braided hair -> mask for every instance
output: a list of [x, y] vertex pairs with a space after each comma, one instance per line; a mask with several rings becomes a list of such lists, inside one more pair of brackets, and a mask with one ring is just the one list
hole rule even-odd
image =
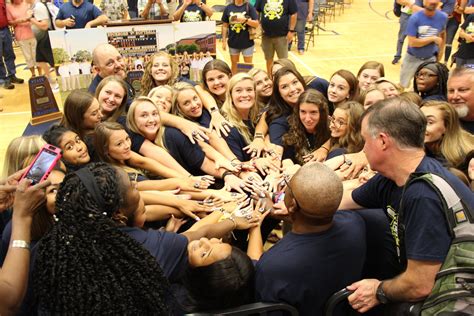
[[41, 241], [34, 270], [34, 288], [40, 312], [51, 314], [140, 315], [170, 315], [167, 300], [170, 296], [169, 285], [155, 259], [136, 241], [118, 229], [112, 217], [127, 201], [123, 200], [127, 193], [127, 189], [116, 169], [104, 162], [85, 166], [90, 170], [91, 178], [95, 183], [101, 197], [98, 202], [81, 180], [77, 173], [68, 174], [59, 189], [56, 200], [57, 220], [53, 228]]

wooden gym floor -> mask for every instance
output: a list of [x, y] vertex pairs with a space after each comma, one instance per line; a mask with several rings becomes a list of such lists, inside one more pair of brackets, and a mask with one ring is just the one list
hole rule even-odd
[[[370, 60], [375, 60], [384, 63], [386, 77], [398, 82], [400, 65], [392, 65], [391, 61], [395, 52], [398, 27], [398, 19], [391, 13], [393, 0], [375, 0], [363, 1], [359, 0], [349, 5], [346, 5], [342, 14], [337, 8], [335, 18], [326, 17], [326, 24], [321, 26], [326, 30], [320, 30], [319, 35], [315, 35], [315, 42], [314, 47], [310, 45], [309, 50], [303, 55], [298, 55], [295, 45], [289, 55], [303, 75], [316, 75], [328, 79], [332, 73], [341, 68], [348, 69], [355, 74], [363, 63]], [[30, 72], [24, 68], [24, 60], [20, 50], [17, 46], [15, 52], [17, 57], [16, 64], [23, 64], [17, 68], [17, 76], [25, 79], [25, 84], [17, 85], [13, 91], [0, 88], [0, 110], [0, 166], [3, 166], [5, 151], [11, 139], [22, 134], [31, 117], [30, 111], [29, 94], [26, 82], [30, 76]], [[265, 64], [259, 40], [256, 45], [257, 50], [254, 56], [254, 63], [257, 68], [265, 69]], [[217, 42], [217, 57], [230, 63], [228, 52], [222, 52], [220, 42]], [[209, 0], [209, 5], [220, 4], [225, 1]], [[59, 94], [56, 94], [57, 103], [61, 107], [62, 103]], [[216, 13], [212, 19], [220, 19], [221, 13]]]

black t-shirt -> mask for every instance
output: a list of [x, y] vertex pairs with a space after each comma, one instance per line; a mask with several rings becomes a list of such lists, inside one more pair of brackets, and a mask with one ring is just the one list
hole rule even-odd
[[[183, 22], [196, 22], [205, 21], [206, 19], [206, 13], [196, 4], [192, 3], [191, 5], [187, 6], [183, 13], [183, 14], [180, 21]], [[178, 10], [183, 4], [181, 3], [178, 7]], [[206, 3], [206, 1], [202, 0], [201, 3]]]
[[[474, 57], [474, 42], [467, 43], [465, 39], [459, 37], [459, 49], [454, 56], [463, 59], [473, 59]], [[462, 29], [467, 33], [473, 36], [474, 32], [474, 14], [471, 14], [466, 17], [465, 21], [461, 26]]]
[[249, 18], [253, 20], [257, 20], [258, 16], [256, 11], [254, 7], [247, 2], [240, 6], [233, 4], [229, 4], [225, 9], [222, 16], [222, 22], [229, 24], [228, 31], [228, 46], [232, 48], [241, 49], [252, 47], [254, 45], [254, 41], [249, 39], [249, 25], [240, 23], [233, 23], [232, 19], [236, 17]]
[[[451, 243], [451, 238], [445, 218], [442, 204], [438, 196], [430, 186], [423, 182], [416, 182], [407, 187], [404, 198], [403, 224], [398, 222], [403, 187], [398, 186], [394, 182], [378, 173], [364, 185], [352, 191], [352, 199], [358, 204], [367, 208], [383, 208], [389, 218], [392, 232], [396, 245], [399, 241], [397, 225], [405, 224], [405, 234], [404, 234], [406, 258], [414, 260], [443, 262], [445, 258]], [[416, 169], [416, 172], [430, 172], [438, 174], [447, 180], [467, 205], [474, 205], [474, 196], [468, 187], [433, 158], [425, 157]], [[404, 249], [400, 249], [402, 254]]]
[[297, 6], [295, 0], [256, 0], [255, 8], [260, 15], [260, 19], [263, 32], [265, 36], [271, 37], [275, 37], [286, 36], [289, 30], [290, 16], [297, 13]]
[[201, 171], [201, 167], [205, 158], [205, 154], [201, 149], [198, 144], [192, 144], [188, 138], [182, 132], [175, 128], [171, 127], [166, 127], [165, 132], [165, 145], [169, 152], [178, 163], [190, 173], [193, 175], [204, 175], [203, 171]]

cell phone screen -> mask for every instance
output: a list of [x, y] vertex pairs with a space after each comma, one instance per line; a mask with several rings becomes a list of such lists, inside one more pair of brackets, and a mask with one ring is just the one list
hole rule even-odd
[[57, 153], [44, 149], [34, 163], [34, 164], [29, 170], [25, 177], [32, 180], [33, 184], [39, 183], [43, 176], [49, 169], [54, 162], [57, 156]]

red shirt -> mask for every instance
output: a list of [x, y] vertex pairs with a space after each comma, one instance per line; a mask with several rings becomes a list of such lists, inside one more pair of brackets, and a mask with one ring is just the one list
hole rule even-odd
[[8, 26], [8, 25], [5, 0], [0, 0], [0, 28], [4, 28]]

